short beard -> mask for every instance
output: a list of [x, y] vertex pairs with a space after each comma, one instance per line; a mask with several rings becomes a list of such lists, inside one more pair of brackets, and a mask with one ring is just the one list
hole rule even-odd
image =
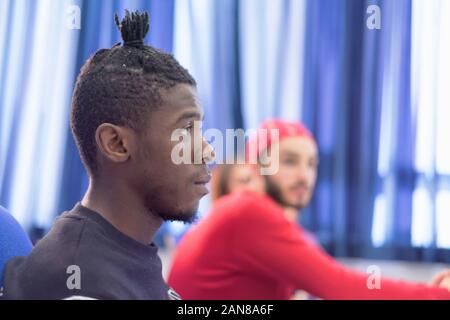
[[178, 222], [182, 222], [186, 224], [191, 224], [195, 222], [199, 219], [197, 212], [173, 212], [171, 213], [158, 213], [159, 218], [160, 217], [166, 222], [168, 221], [173, 222], [177, 221]]
[[264, 175], [266, 176], [263, 176], [265, 180], [266, 192], [271, 198], [281, 206], [284, 207], [288, 207], [293, 208], [299, 210], [299, 209], [303, 209], [303, 205], [294, 205], [285, 201], [282, 196], [282, 194], [281, 190], [276, 183], [272, 182], [268, 175]]
[[192, 223], [198, 220], [198, 208], [194, 210], [187, 210], [177, 206], [170, 209], [161, 208], [160, 209], [158, 205], [155, 209], [155, 204], [159, 204], [159, 199], [155, 198], [156, 192], [151, 192], [145, 197], [144, 201], [147, 211], [162, 219], [164, 222], [169, 221], [173, 222], [175, 221], [182, 222], [188, 224]]

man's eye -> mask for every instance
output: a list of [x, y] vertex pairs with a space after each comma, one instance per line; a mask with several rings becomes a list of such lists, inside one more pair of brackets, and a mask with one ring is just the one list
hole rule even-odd
[[189, 133], [191, 133], [194, 127], [194, 124], [192, 123], [190, 123], [183, 128], [183, 129], [187, 131]]
[[287, 165], [295, 165], [296, 163], [297, 162], [293, 159], [284, 159], [283, 163]]
[[193, 131], [196, 130], [200, 131], [201, 134], [202, 130], [202, 123], [200, 122], [193, 121], [188, 123], [182, 128], [187, 132], [185, 133], [193, 134]]

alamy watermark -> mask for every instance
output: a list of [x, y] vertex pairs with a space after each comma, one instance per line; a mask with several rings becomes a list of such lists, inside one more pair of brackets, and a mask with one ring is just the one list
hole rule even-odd
[[67, 267], [66, 272], [69, 275], [66, 281], [66, 285], [69, 290], [81, 290], [81, 270], [79, 266], [77, 265], [71, 265]]
[[368, 15], [369, 13], [370, 15], [366, 21], [366, 25], [368, 29], [372, 30], [377, 29], [377, 30], [381, 29], [381, 10], [379, 6], [377, 5], [369, 5], [366, 11]]
[[368, 279], [367, 277], [366, 285], [369, 290], [380, 290], [381, 288], [381, 269], [379, 266], [375, 265], [370, 265], [367, 269], [366, 273], [368, 274]]
[[[203, 134], [200, 128], [201, 121], [195, 121], [192, 131], [185, 129], [177, 129], [172, 132], [171, 141], [178, 142], [173, 148], [171, 154], [171, 159], [174, 164], [200, 164], [204, 163], [206, 159], [217, 164], [259, 164], [261, 175], [273, 175], [278, 171], [279, 161], [279, 147], [278, 143], [271, 144], [270, 148], [267, 149], [268, 141], [279, 141], [279, 129], [250, 129], [245, 131], [242, 129], [226, 129], [224, 134], [219, 130], [215, 128], [211, 128], [204, 131]], [[214, 150], [222, 150], [226, 145], [227, 156], [216, 156]], [[257, 139], [248, 144], [248, 149], [246, 149], [246, 139]], [[205, 140], [208, 141], [205, 148]], [[246, 157], [238, 157], [246, 154]]]
[[71, 4], [73, 5], [68, 5], [66, 8], [66, 26], [68, 29], [75, 30], [80, 30], [81, 28], [81, 10], [79, 6], [75, 5]]

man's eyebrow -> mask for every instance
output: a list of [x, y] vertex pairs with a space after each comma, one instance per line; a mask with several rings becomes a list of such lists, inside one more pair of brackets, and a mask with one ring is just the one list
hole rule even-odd
[[200, 120], [200, 121], [204, 121], [204, 113], [203, 115], [196, 111], [189, 111], [191, 112], [186, 112], [181, 115], [177, 120], [176, 123], [178, 123], [183, 120], [191, 118], [196, 118]]
[[299, 154], [295, 152], [291, 151], [284, 151], [283, 154], [283, 156], [288, 157], [299, 157]]
[[[300, 154], [294, 151], [287, 150], [285, 151], [284, 151], [282, 155], [288, 157], [292, 156], [293, 157], [300, 157]], [[317, 161], [319, 160], [319, 158], [317, 154], [316, 154], [312, 156], [312, 160], [313, 159]]]

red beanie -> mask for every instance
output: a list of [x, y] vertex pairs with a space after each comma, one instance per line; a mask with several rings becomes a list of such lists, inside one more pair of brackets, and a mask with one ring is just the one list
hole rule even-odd
[[[285, 138], [298, 136], [302, 137], [306, 137], [314, 141], [314, 137], [308, 129], [304, 125], [299, 122], [291, 122], [278, 119], [269, 119], [262, 123], [255, 134], [248, 140], [246, 147], [246, 157], [247, 161], [252, 160], [257, 160], [262, 151], [263, 151], [269, 147], [275, 142], [281, 141]], [[274, 129], [278, 131], [278, 135], [273, 136], [270, 131]]]

